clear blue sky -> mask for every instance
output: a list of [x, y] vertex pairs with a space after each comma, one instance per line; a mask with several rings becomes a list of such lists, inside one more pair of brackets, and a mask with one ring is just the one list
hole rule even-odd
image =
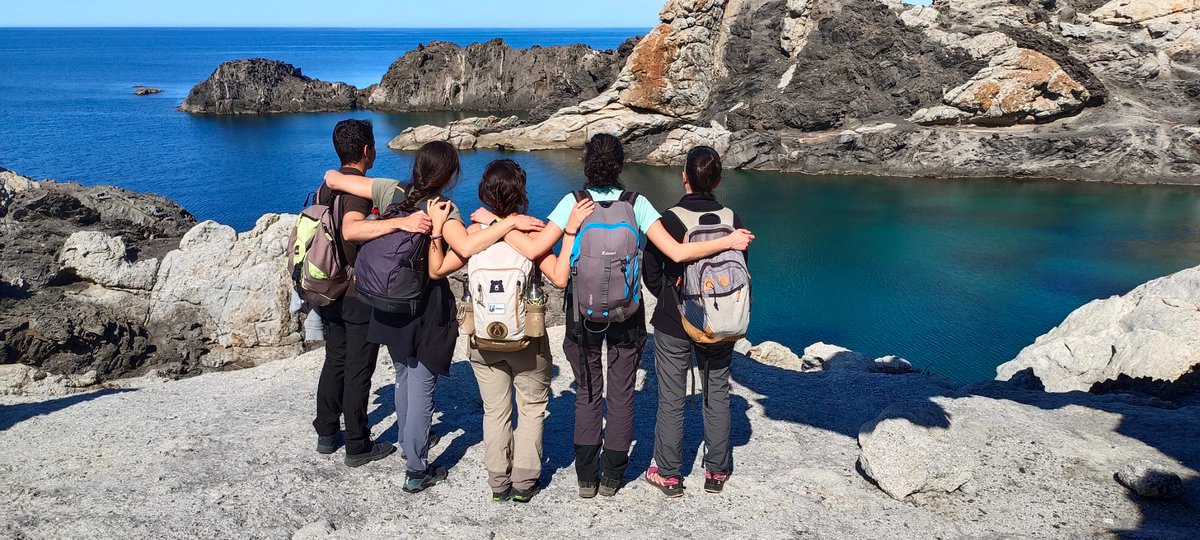
[[[0, 0], [0, 26], [219, 26], [330, 27], [650, 27], [658, 23], [657, 13], [666, 0], [349, 0]], [[906, 0], [910, 3], [928, 4], [929, 0]]]
[[0, 0], [0, 26], [223, 26], [322, 27], [650, 27], [658, 23], [658, 12], [666, 0], [349, 0]]

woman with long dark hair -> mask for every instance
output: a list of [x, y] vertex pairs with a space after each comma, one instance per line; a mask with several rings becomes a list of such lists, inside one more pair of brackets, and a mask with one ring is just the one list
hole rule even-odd
[[[621, 321], [604, 325], [599, 329], [591, 328], [571, 300], [574, 290], [582, 285], [573, 278], [567, 293], [567, 329], [564, 350], [577, 384], [574, 437], [575, 461], [580, 497], [590, 498], [596, 495], [613, 496], [622, 484], [633, 434], [633, 399], [636, 370], [646, 341], [646, 317], [640, 306]], [[626, 191], [620, 178], [625, 162], [624, 150], [620, 141], [612, 135], [601, 134], [593, 137], [586, 145], [584, 159], [585, 191], [565, 196], [550, 216], [544, 230], [533, 235], [510, 233], [504, 238], [529, 258], [537, 258], [548, 251], [560, 237], [564, 240], [560, 264], [576, 255], [578, 228], [569, 222], [572, 209], [592, 203], [602, 205], [631, 204], [634, 223], [629, 224], [639, 231], [639, 246], [645, 247], [645, 237], [668, 258], [678, 262], [694, 261], [729, 249], [746, 250], [754, 237], [749, 231], [741, 229], [723, 239], [681, 244], [660, 223], [660, 215], [645, 197]], [[488, 222], [496, 218], [488, 212], [482, 211], [473, 215], [473, 220]], [[602, 350], [607, 345], [608, 370], [601, 363]]]

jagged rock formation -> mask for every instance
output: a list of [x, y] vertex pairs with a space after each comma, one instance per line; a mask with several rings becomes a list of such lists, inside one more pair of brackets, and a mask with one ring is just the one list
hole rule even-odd
[[1143, 284], [1126, 295], [1091, 302], [1072, 313], [1056, 328], [1040, 337], [1013, 360], [997, 367], [997, 380], [1008, 380], [1017, 378], [1051, 392], [1088, 391], [1095, 389], [1115, 390], [1113, 383], [1145, 390], [1167, 383], [1175, 383], [1193, 371], [1200, 371], [1200, 266]]
[[360, 91], [351, 85], [315, 80], [302, 75], [300, 68], [281, 62], [262, 59], [239, 60], [221, 64], [209, 79], [194, 87], [179, 109], [187, 112], [215, 114], [249, 114], [338, 111], [360, 108], [388, 111], [527, 111], [538, 120], [565, 106], [594, 97], [613, 83], [638, 39], [630, 38], [616, 50], [594, 50], [585, 45], [534, 47], [527, 49], [512, 48], [499, 39], [462, 47], [452, 43], [436, 41], [407, 53], [394, 62], [379, 83]]
[[0, 169], [0, 242], [6, 261], [0, 272], [0, 380], [0, 393], [45, 392], [58, 393], [152, 370], [172, 375], [193, 374], [204, 368], [252, 365], [259, 361], [297, 354], [302, 350], [296, 317], [288, 312], [288, 285], [283, 267], [285, 245], [293, 217], [264, 215], [254, 230], [239, 236], [231, 229], [210, 223], [195, 224], [194, 218], [175, 203], [156, 195], [140, 194], [108, 186], [86, 187], [49, 181], [37, 182]]
[[654, 164], [679, 164], [690, 146], [707, 143], [726, 154], [729, 166], [803, 172], [929, 176], [1027, 176], [1109, 181], [1190, 183], [1200, 181], [1200, 132], [1194, 113], [1200, 103], [1200, 27], [1194, 2], [937, 0], [932, 7], [906, 6], [895, 0], [668, 0], [661, 13], [662, 23], [637, 45], [616, 82], [598, 97], [561, 110], [536, 125], [505, 129], [482, 126], [468, 133], [477, 147], [525, 150], [580, 147], [590, 133], [609, 132], [627, 141], [631, 158]]
[[395, 61], [379, 83], [364, 90], [366, 108], [389, 111], [463, 110], [470, 111], [535, 111], [535, 116], [544, 116], [567, 105], [594, 97], [612, 84], [637, 40], [630, 39], [617, 50], [597, 51], [585, 45], [538, 47], [514, 49], [498, 38], [485, 43], [474, 43], [464, 48], [452, 43], [436, 41], [419, 47]]
[[327, 82], [313, 79], [303, 75], [301, 69], [286, 63], [264, 59], [248, 59], [228, 62], [219, 65], [210, 77], [193, 88], [180, 106], [180, 110], [191, 113], [214, 114], [254, 114], [341, 111], [355, 109], [358, 104], [358, 91], [355, 87], [339, 82]]

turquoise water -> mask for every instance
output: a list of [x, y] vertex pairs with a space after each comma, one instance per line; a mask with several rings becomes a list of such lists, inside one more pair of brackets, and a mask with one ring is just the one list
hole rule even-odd
[[[830, 342], [878, 355], [899, 354], [926, 368], [962, 382], [992, 378], [995, 368], [1087, 301], [1125, 292], [1143, 282], [1200, 263], [1200, 190], [1174, 187], [993, 180], [926, 180], [804, 176], [730, 171], [720, 193], [758, 235], [750, 260], [757, 291], [751, 339], [779, 341], [799, 349], [816, 341]], [[217, 220], [245, 230], [264, 212], [297, 211], [326, 168], [337, 166], [329, 138], [333, 125], [342, 118], [371, 118], [381, 145], [410, 125], [445, 122], [464, 115], [438, 113], [388, 115], [365, 112], [237, 118], [191, 116], [174, 110], [189, 90], [221, 61], [260, 55], [292, 62], [312, 76], [364, 86], [377, 81], [393, 59], [420, 42], [436, 38], [466, 43], [502, 35], [515, 46], [583, 42], [611, 48], [640, 30], [310, 30], [0, 29], [0, 165], [29, 175], [158, 192], [181, 202], [200, 218]], [[583, 182], [578, 152], [510, 154], [530, 172], [533, 212], [545, 216], [560, 197]], [[670, 206], [680, 195], [679, 169], [633, 166], [625, 174], [628, 185], [645, 193], [660, 207]], [[477, 178], [488, 161], [504, 154], [484, 151], [464, 153], [465, 180], [452, 194], [466, 211], [474, 209]], [[411, 156], [382, 150], [375, 174], [404, 178]], [[132, 96], [132, 84], [158, 86], [166, 92], [152, 96]]]

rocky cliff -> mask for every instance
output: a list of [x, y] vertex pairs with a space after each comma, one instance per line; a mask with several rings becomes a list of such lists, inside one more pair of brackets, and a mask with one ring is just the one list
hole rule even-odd
[[485, 43], [474, 43], [464, 48], [451, 43], [437, 41], [419, 47], [396, 60], [379, 83], [365, 90], [365, 107], [378, 110], [399, 111], [455, 110], [468, 111], [533, 111], [535, 116], [546, 116], [564, 106], [595, 97], [614, 82], [637, 40], [630, 39], [617, 50], [597, 51], [585, 45], [534, 47], [527, 49], [511, 48], [499, 38]]
[[62, 392], [151, 371], [173, 376], [194, 374], [206, 369], [248, 365], [301, 352], [298, 319], [288, 312], [288, 286], [282, 263], [292, 216], [265, 215], [251, 232], [241, 234], [211, 222], [197, 224], [187, 211], [161, 196], [135, 193], [109, 186], [86, 187], [49, 181], [38, 182], [0, 169], [0, 239], [5, 261], [0, 278], [0, 393]]
[[679, 164], [689, 146], [708, 143], [724, 153], [729, 166], [815, 173], [878, 174], [924, 176], [1028, 176], [1105, 181], [1194, 183], [1200, 181], [1200, 131], [1195, 114], [1200, 101], [1200, 26], [1196, 3], [1162, 0], [1097, 2], [1093, 0], [936, 0], [932, 7], [902, 5], [898, 0], [669, 0], [661, 11], [661, 23], [636, 46], [616, 82], [600, 96], [563, 109], [536, 125], [499, 129], [486, 126], [467, 133], [478, 147], [529, 150], [580, 147], [588, 135], [604, 131], [624, 138], [634, 159], [656, 164]]
[[216, 114], [253, 114], [343, 111], [357, 108], [359, 96], [355, 87], [339, 82], [327, 82], [313, 79], [303, 75], [301, 69], [286, 63], [263, 59], [249, 59], [222, 63], [210, 77], [193, 88], [180, 106], [180, 110], [191, 113]]
[[281, 62], [261, 59], [239, 60], [221, 64], [208, 79], [194, 87], [179, 109], [187, 112], [217, 114], [254, 114], [300, 112], [341, 111], [360, 108], [390, 111], [529, 111], [533, 118], [543, 118], [562, 107], [597, 95], [613, 83], [637, 41], [633, 37], [616, 50], [594, 50], [585, 45], [512, 48], [499, 39], [462, 47], [452, 43], [436, 41], [406, 53], [394, 62], [378, 83], [362, 91], [343, 83], [331, 83], [307, 78], [297, 67]]

